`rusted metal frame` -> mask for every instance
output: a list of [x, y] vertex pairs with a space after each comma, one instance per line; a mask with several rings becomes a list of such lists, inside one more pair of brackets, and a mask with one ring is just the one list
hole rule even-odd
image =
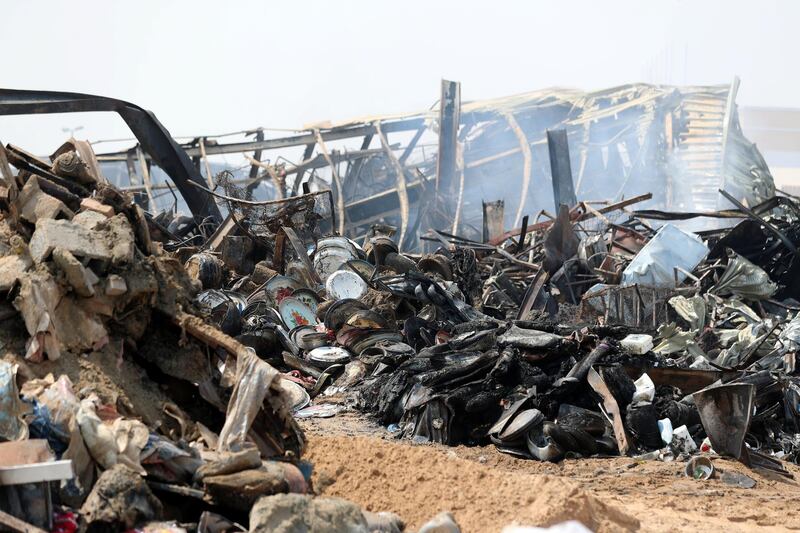
[[[212, 196], [226, 201], [232, 203], [253, 206], [265, 206], [286, 203], [288, 200], [265, 200], [261, 201], [255, 200], [245, 200], [224, 195], [209, 189], [199, 184], [193, 182], [191, 185], [197, 188]], [[228, 234], [233, 230], [233, 226], [238, 226], [246, 235], [249, 232], [241, 225], [231, 211], [222, 226], [227, 226], [226, 232], [222, 232], [222, 227], [218, 227], [214, 234], [210, 239], [210, 242], [218, 242], [221, 246], [221, 243]], [[322, 191], [305, 193], [303, 196], [316, 196], [327, 195], [331, 208], [331, 214], [332, 226], [335, 226], [336, 222], [333, 201], [333, 196], [330, 190], [327, 189]]]
[[[339, 152], [335, 151], [330, 154], [332, 160], [336, 163], [345, 162], [349, 164], [361, 161], [373, 155], [383, 154], [383, 147], [380, 148]], [[285, 173], [288, 175], [296, 173], [303, 173], [307, 170], [311, 169], [322, 168], [328, 166], [327, 162], [321, 153], [307, 159], [295, 165], [285, 169]], [[348, 167], [349, 174], [345, 174], [345, 181], [352, 173], [351, 167]]]
[[430, 231], [434, 234], [435, 238], [425, 237], [421, 237], [422, 240], [434, 241], [442, 243], [448, 250], [456, 246], [468, 247], [473, 249], [494, 252], [502, 256], [514, 264], [523, 268], [539, 272], [541, 269], [540, 265], [527, 262], [519, 259], [503, 249], [498, 247], [465, 239], [445, 232], [434, 229]]
[[335, 165], [331, 158], [324, 140], [319, 129], [313, 129], [317, 143], [331, 170], [332, 178], [336, 186], [336, 208], [339, 217], [338, 232], [340, 235], [344, 235], [346, 222], [345, 207], [343, 185]]
[[400, 249], [405, 241], [405, 237], [409, 221], [409, 214], [410, 210], [404, 169], [392, 150], [382, 129], [380, 121], [374, 121], [374, 127], [386, 155], [394, 169], [396, 177], [396, 188], [399, 200], [401, 219], [401, 224], [398, 242], [398, 249]]
[[155, 209], [156, 207], [155, 201], [153, 196], [151, 179], [147, 161], [145, 160], [143, 152], [140, 146], [137, 146], [136, 153], [141, 169], [142, 177], [148, 200], [149, 209]]
[[[604, 214], [618, 210], [633, 204], [648, 200], [652, 198], [652, 193], [648, 193], [615, 203], [601, 209], [597, 210], [597, 212]], [[510, 238], [518, 236], [521, 232], [521, 228], [517, 228], [506, 233], [496, 239], [493, 239], [490, 243], [496, 245]], [[576, 210], [572, 210], [570, 218], [572, 222], [581, 221], [595, 217], [592, 213], [580, 213]], [[528, 227], [528, 231], [537, 231], [545, 229], [552, 225], [553, 220], [549, 220], [540, 222]]]
[[528, 140], [524, 132], [511, 112], [503, 112], [502, 114], [511, 130], [517, 138], [523, 157], [523, 169], [522, 184], [518, 208], [514, 220], [513, 226], [518, 227], [521, 221], [527, 197], [531, 179], [532, 159], [532, 154]]
[[[419, 128], [413, 137], [409, 142], [399, 158], [400, 165], [405, 165], [406, 161], [413, 151], [418, 143], [421, 137], [427, 128], [423, 124], [423, 127]], [[363, 150], [367, 147], [362, 147]]]
[[[201, 219], [209, 216], [217, 220], [221, 220], [220, 212], [212, 199], [191, 187], [190, 182], [202, 183], [202, 178], [192, 165], [188, 156], [154, 115], [140, 107], [125, 101], [85, 94], [47, 91], [36, 91], [0, 89], [0, 115], [41, 114], [75, 112], [112, 111], [118, 113], [128, 125], [144, 149], [154, 162], [168, 174], [183, 196], [194, 216]], [[127, 154], [123, 152], [120, 157], [122, 161]]]
[[[365, 158], [360, 156], [352, 165], [348, 167], [345, 180], [349, 183], [354, 183], [356, 186]], [[368, 150], [373, 138], [373, 134], [369, 134], [364, 136], [359, 152], [364, 152]], [[384, 151], [383, 146], [380, 152]], [[349, 156], [347, 161], [350, 161]], [[349, 152], [347, 155], [350, 156]]]
[[[293, 197], [297, 195], [299, 191], [300, 184], [302, 181], [306, 168], [302, 168], [298, 171], [291, 190], [291, 196]], [[316, 140], [315, 142], [308, 143], [305, 148], [301, 165], [310, 159], [313, 153], [314, 149], [316, 145]]]
[[[246, 154], [244, 156], [251, 164], [254, 168], [263, 168], [272, 181], [275, 187], [277, 195], [277, 199], [285, 199], [285, 180], [280, 177], [275, 171], [274, 167], [268, 163], [260, 161]], [[260, 180], [256, 180], [257, 184]], [[248, 190], [250, 186], [248, 185]]]
[[495, 252], [499, 254], [507, 259], [513, 263], [531, 270], [537, 271], [541, 271], [541, 265], [531, 263], [518, 259], [503, 249], [495, 246]]
[[[207, 155], [233, 154], [238, 153], [250, 152], [260, 149], [266, 151], [316, 143], [316, 137], [312, 132], [299, 135], [265, 140], [223, 144], [213, 144], [206, 147]], [[375, 132], [371, 122], [354, 126], [347, 126], [328, 129], [320, 132], [325, 142], [355, 138], [359, 138]], [[424, 126], [426, 118], [422, 117], [414, 117], [398, 120], [383, 120], [383, 131], [387, 134], [402, 131], [414, 131]], [[98, 159], [102, 161], [124, 160], [124, 152], [113, 152], [100, 155]], [[199, 147], [184, 145], [184, 152], [192, 157], [200, 155]]]
[[[245, 200], [228, 196], [209, 189], [203, 185], [197, 183], [193, 183], [192, 186], [197, 188], [214, 197], [231, 202], [244, 205], [257, 206], [264, 206], [282, 203], [286, 203], [286, 200]], [[331, 191], [327, 189], [319, 192], [307, 193], [311, 195], [320, 195], [326, 193], [331, 195]]]

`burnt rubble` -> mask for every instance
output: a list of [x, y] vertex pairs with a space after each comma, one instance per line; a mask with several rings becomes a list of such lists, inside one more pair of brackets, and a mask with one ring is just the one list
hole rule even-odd
[[[400, 531], [404, 526], [397, 516], [366, 512], [348, 501], [316, 496], [299, 419], [331, 416], [354, 409], [379, 422], [391, 436], [419, 443], [489, 445], [519, 458], [556, 462], [569, 458], [616, 456], [686, 461], [690, 477], [710, 477], [715, 455], [730, 456], [755, 469], [791, 477], [783, 462], [797, 462], [800, 451], [800, 385], [795, 357], [800, 346], [800, 286], [797, 282], [800, 206], [796, 198], [770, 195], [765, 184], [751, 208], [723, 189], [718, 191], [728, 209], [687, 212], [635, 209], [653, 198], [651, 193], [601, 202], [578, 201], [569, 176], [569, 155], [555, 146], [567, 136], [549, 132], [553, 163], [555, 208], [506, 231], [503, 201], [483, 202], [482, 230], [462, 234], [419, 212], [415, 230], [407, 228], [409, 206], [401, 201], [402, 225], [373, 220], [363, 234], [342, 232], [348, 223], [339, 194], [325, 188], [259, 201], [225, 171], [206, 184], [189, 168], [181, 182], [198, 213], [190, 217], [142, 209], [143, 200], [109, 183], [88, 143], [71, 139], [46, 159], [12, 145], [0, 146], [0, 341], [0, 471], [1, 524], [11, 528], [107, 531], [149, 527], [181, 531], [262, 531], [295, 525], [303, 530]], [[695, 234], [698, 218], [719, 222]], [[434, 204], [446, 201], [447, 191], [431, 190]], [[437, 519], [456, 529], [451, 516]]]

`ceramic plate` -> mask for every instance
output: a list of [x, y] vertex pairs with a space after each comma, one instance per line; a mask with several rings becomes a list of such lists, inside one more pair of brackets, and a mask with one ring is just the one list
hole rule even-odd
[[335, 364], [348, 362], [352, 356], [345, 348], [328, 346], [316, 348], [310, 352], [309, 351], [308, 359], [314, 363], [325, 366], [329, 366]]
[[367, 293], [368, 287], [366, 283], [359, 274], [349, 270], [339, 270], [330, 275], [326, 283], [326, 288], [329, 298], [338, 300], [347, 299], [358, 299]]
[[342, 265], [341, 270], [351, 270], [361, 275], [361, 277], [367, 280], [371, 279], [372, 276], [375, 270], [375, 266], [366, 261], [357, 259], [349, 261]]
[[302, 409], [310, 403], [310, 397], [307, 391], [302, 386], [295, 382], [281, 377], [279, 383], [280, 388], [284, 391], [284, 397], [290, 405], [290, 411], [296, 411]]
[[318, 306], [320, 300], [316, 293], [311, 289], [304, 288], [293, 291], [292, 297], [296, 298], [301, 301], [309, 307], [316, 314]]
[[278, 304], [286, 297], [291, 295], [295, 290], [302, 288], [299, 282], [292, 278], [278, 274], [272, 277], [265, 285], [264, 289], [270, 299]]
[[279, 304], [279, 311], [286, 327], [292, 329], [299, 326], [312, 325], [317, 323], [316, 315], [310, 308], [301, 301], [292, 297], [284, 297]]
[[359, 310], [370, 309], [367, 305], [358, 300], [347, 299], [334, 302], [326, 311], [324, 321], [327, 328], [334, 331], [338, 331], [355, 312]]

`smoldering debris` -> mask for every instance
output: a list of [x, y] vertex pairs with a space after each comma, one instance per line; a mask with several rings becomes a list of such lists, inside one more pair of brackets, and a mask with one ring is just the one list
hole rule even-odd
[[[109, 184], [89, 144], [71, 139], [45, 160], [12, 145], [0, 146], [0, 292], [0, 339], [6, 352], [0, 364], [0, 463], [1, 521], [5, 526], [94, 530], [253, 531], [298, 524], [306, 528], [401, 531], [402, 519], [364, 511], [350, 502], [316, 496], [298, 419], [334, 416], [351, 409], [377, 420], [395, 439], [446, 445], [491, 446], [521, 459], [556, 462], [569, 458], [627, 455], [643, 460], [686, 460], [686, 474], [701, 481], [715, 474], [714, 455], [728, 455], [754, 469], [790, 478], [784, 463], [799, 458], [796, 353], [800, 344], [800, 295], [796, 280], [800, 206], [794, 198], [772, 196], [767, 172], [754, 175], [760, 202], [722, 189], [714, 209], [678, 211], [639, 209], [654, 193], [586, 202], [573, 186], [564, 134], [551, 134], [554, 179], [547, 192], [559, 206], [509, 226], [504, 200], [482, 198], [481, 222], [463, 234], [442, 215], [462, 209], [457, 182], [430, 188], [427, 203], [401, 203], [401, 221], [388, 215], [353, 225], [338, 189], [285, 191], [275, 200], [258, 200], [226, 172], [202, 184], [192, 166], [183, 168], [182, 192], [191, 191], [193, 216], [151, 209], [151, 203]], [[458, 91], [448, 84], [440, 120], [440, 148], [448, 152], [436, 171], [455, 180], [459, 174]], [[722, 220], [717, 229], [694, 233], [686, 220]], [[458, 530], [452, 515], [440, 515], [429, 526]], [[399, 158], [391, 164], [398, 194], [405, 171]], [[670, 96], [659, 92], [643, 99], [655, 110]], [[629, 93], [624, 109], [645, 105]], [[380, 122], [371, 131], [389, 146]], [[324, 135], [316, 129], [313, 142], [324, 147]], [[505, 117], [512, 131], [521, 124]]]

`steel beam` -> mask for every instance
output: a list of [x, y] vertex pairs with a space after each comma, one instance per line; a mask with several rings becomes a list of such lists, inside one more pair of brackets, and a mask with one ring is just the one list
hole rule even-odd
[[[316, 140], [314, 133], [304, 133], [304, 134], [260, 141], [250, 141], [235, 143], [208, 145], [206, 149], [206, 155], [215, 155], [248, 152], [258, 150], [271, 150], [304, 145], [314, 144]], [[362, 137], [376, 133], [372, 123], [355, 126], [349, 126], [318, 131], [325, 142]], [[382, 129], [385, 134], [395, 132], [420, 130], [425, 124], [425, 118], [410, 118], [401, 120], [382, 122]], [[98, 161], [124, 161], [124, 151], [98, 155]], [[200, 156], [199, 147], [184, 147], [185, 152], [191, 157]]]

